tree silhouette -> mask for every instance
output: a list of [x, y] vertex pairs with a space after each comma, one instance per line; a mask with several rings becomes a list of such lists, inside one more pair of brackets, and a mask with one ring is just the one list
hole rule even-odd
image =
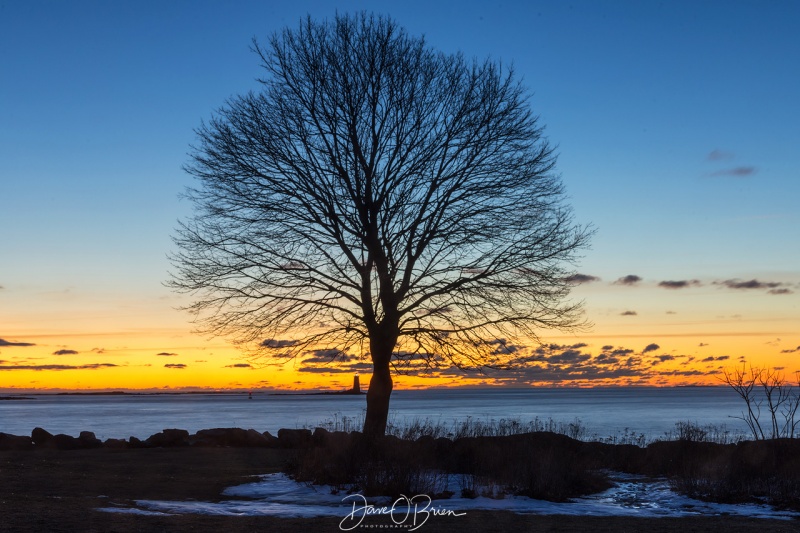
[[370, 358], [374, 370], [369, 383], [364, 433], [374, 435], [385, 433], [393, 371], [445, 366], [470, 368], [507, 365], [519, 344], [536, 342], [541, 328], [570, 328], [581, 324], [580, 305], [568, 302], [570, 266], [591, 232], [574, 223], [558, 176], [554, 172], [555, 156], [512, 70], [492, 61], [471, 61], [432, 50], [421, 38], [411, 37], [391, 19], [362, 13], [319, 23], [309, 18], [271, 38], [267, 47], [252, 43], [265, 72], [260, 91], [232, 98], [197, 130], [198, 140], [186, 169], [199, 183], [186, 192], [196, 212], [177, 229], [171, 287], [194, 295], [192, 310], [201, 332], [228, 337], [256, 357], [296, 357], [310, 352]]

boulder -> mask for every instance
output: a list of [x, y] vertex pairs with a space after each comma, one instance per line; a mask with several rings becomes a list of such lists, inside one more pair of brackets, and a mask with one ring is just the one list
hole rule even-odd
[[314, 429], [312, 437], [313, 443], [316, 446], [324, 446], [330, 434], [330, 432], [322, 427], [318, 427]]
[[267, 431], [266, 431], [261, 434], [265, 439], [266, 447], [272, 448], [276, 448], [280, 447], [280, 443], [279, 439]]
[[299, 448], [308, 447], [312, 442], [312, 432], [308, 429], [279, 429], [278, 434], [278, 439], [282, 448]]
[[264, 435], [253, 429], [248, 429], [246, 432], [246, 438], [247, 446], [252, 447], [269, 447], [269, 441]]
[[83, 448], [98, 448], [102, 446], [102, 441], [96, 438], [95, 433], [87, 431], [81, 431], [78, 439], [80, 443]]
[[129, 447], [134, 448], [144, 448], [148, 446], [142, 441], [136, 437], [135, 436], [131, 436], [128, 441]]
[[129, 445], [128, 442], [123, 439], [110, 438], [103, 442], [103, 447], [113, 449], [123, 449], [128, 448]]
[[31, 437], [12, 435], [13, 434], [0, 433], [0, 450], [29, 450], [33, 449], [33, 442]]
[[162, 432], [152, 435], [145, 440], [144, 444], [149, 447], [174, 447], [189, 446], [189, 434], [187, 430], [179, 429], [164, 429]]
[[248, 438], [247, 431], [239, 428], [213, 428], [199, 431], [190, 438], [190, 443], [195, 446], [218, 447], [216, 446], [227, 447], [244, 447], [248, 446]]
[[42, 446], [53, 439], [53, 435], [47, 431], [39, 427], [37, 427], [32, 430], [31, 438], [33, 442], [36, 446]]
[[63, 434], [55, 434], [52, 439], [53, 447], [59, 450], [74, 450], [79, 449], [83, 447], [80, 440], [76, 438], [69, 435]]

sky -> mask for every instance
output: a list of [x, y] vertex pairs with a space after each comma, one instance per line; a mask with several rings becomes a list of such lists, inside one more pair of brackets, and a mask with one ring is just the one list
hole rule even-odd
[[508, 385], [590, 386], [720, 384], [721, 371], [747, 364], [777, 368], [789, 375], [800, 369], [800, 137], [800, 2], [521, 1], [517, 2], [445, 1], [135, 2], [0, 0], [0, 391], [140, 389], [152, 390], [344, 388], [358, 369], [367, 380], [370, 366], [357, 358], [338, 368], [294, 361], [282, 366], [255, 366], [225, 340], [194, 334], [190, 315], [177, 309], [189, 301], [166, 288], [174, 229], [192, 210], [180, 194], [193, 180], [182, 169], [199, 125], [229, 98], [258, 88], [259, 63], [249, 46], [309, 15], [319, 20], [362, 10], [385, 14], [438, 50], [511, 64], [532, 94], [531, 105], [559, 154], [558, 169], [579, 223], [590, 223], [598, 230], [578, 269], [583, 282], [574, 287], [573, 298], [583, 301], [591, 329], [575, 334], [543, 330], [543, 344], [523, 347], [525, 366], [515, 371], [471, 373], [446, 368], [421, 376], [396, 376], [396, 387]]

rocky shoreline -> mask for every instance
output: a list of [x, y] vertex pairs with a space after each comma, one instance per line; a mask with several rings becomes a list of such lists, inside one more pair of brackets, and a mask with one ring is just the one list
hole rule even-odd
[[0, 450], [14, 450], [18, 451], [41, 449], [70, 450], [95, 449], [99, 448], [122, 449], [193, 447], [231, 447], [254, 448], [296, 448], [312, 443], [315, 436], [319, 440], [328, 432], [318, 427], [313, 434], [309, 429], [280, 429], [276, 437], [268, 432], [261, 433], [253, 429], [229, 428], [217, 428], [200, 430], [193, 434], [183, 429], [165, 429], [143, 440], [133, 436], [126, 440], [111, 438], [101, 441], [90, 431], [81, 431], [78, 437], [64, 434], [52, 434], [43, 428], [35, 427], [30, 436], [14, 435], [0, 432]]

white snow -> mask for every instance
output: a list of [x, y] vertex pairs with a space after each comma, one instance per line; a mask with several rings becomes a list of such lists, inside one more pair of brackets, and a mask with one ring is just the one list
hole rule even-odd
[[[789, 511], [779, 511], [768, 505], [756, 504], [720, 504], [701, 501], [680, 495], [671, 490], [666, 480], [654, 480], [632, 475], [613, 473], [611, 477], [614, 486], [604, 492], [563, 503], [550, 502], [519, 496], [507, 496], [499, 500], [482, 496], [473, 499], [457, 497], [429, 501], [425, 495], [413, 496], [411, 504], [406, 500], [393, 502], [386, 498], [365, 498], [359, 494], [335, 493], [329, 486], [316, 486], [295, 482], [282, 473], [262, 476], [260, 481], [228, 488], [222, 494], [229, 499], [218, 502], [137, 500], [135, 508], [102, 508], [103, 511], [116, 512], [228, 515], [268, 515], [286, 517], [336, 516], [345, 518], [352, 514], [355, 521], [363, 514], [387, 514], [394, 503], [396, 516], [401, 517], [416, 504], [419, 512], [429, 511], [433, 514], [440, 514], [448, 511], [460, 513], [476, 510], [500, 510], [524, 513], [555, 515], [598, 516], [665, 517], [730, 515], [757, 518], [800, 519], [800, 513]], [[461, 494], [457, 476], [449, 476], [448, 489]]]

